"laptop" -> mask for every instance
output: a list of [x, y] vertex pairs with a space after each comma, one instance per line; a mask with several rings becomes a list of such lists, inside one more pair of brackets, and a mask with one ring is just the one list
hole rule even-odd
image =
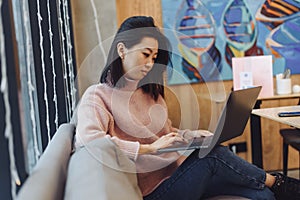
[[200, 149], [203, 157], [208, 154], [213, 147], [224, 142], [243, 134], [244, 130], [252, 111], [262, 87], [263, 86], [258, 86], [245, 89], [231, 91], [224, 105], [223, 109], [215, 126], [214, 130], [210, 130], [213, 134], [212, 136], [204, 137], [199, 137], [188, 143], [179, 143], [174, 145], [170, 147], [159, 149], [157, 153], [163, 153], [177, 151], [181, 151], [195, 149]]

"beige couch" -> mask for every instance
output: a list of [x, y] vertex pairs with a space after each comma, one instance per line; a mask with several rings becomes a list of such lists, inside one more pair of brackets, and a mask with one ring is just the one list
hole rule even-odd
[[65, 184], [67, 175], [67, 170], [70, 156], [72, 149], [72, 140], [74, 132], [74, 124], [64, 124], [61, 125], [46, 149], [37, 163], [33, 171], [22, 186], [18, 194], [17, 199], [39, 200], [40, 199], [48, 200], [53, 199], [63, 199], [64, 193]]
[[93, 199], [107, 200], [118, 199], [129, 199], [127, 200], [143, 199], [137, 184], [136, 174], [127, 172], [134, 171], [134, 163], [124, 156], [116, 146], [107, 138], [97, 139], [87, 144], [86, 147], [80, 149], [72, 153], [72, 143], [75, 125], [70, 123], [61, 125], [40, 159], [32, 173], [21, 188], [16, 199], [27, 200], [53, 200], [68, 199], [72, 200]]
[[[106, 200], [138, 200], [143, 198], [137, 184], [136, 173], [130, 173], [135, 171], [134, 163], [130, 160], [115, 146], [111, 140], [105, 137], [101, 139], [94, 140], [75, 152], [72, 152], [72, 147], [75, 125], [71, 123], [67, 123], [61, 125], [52, 139], [50, 143], [41, 157], [32, 173], [28, 178], [21, 188], [16, 199], [25, 200], [59, 200], [64, 199], [77, 200], [87, 199], [91, 200], [95, 199]], [[239, 197], [225, 196], [212, 198], [215, 199], [244, 199]]]

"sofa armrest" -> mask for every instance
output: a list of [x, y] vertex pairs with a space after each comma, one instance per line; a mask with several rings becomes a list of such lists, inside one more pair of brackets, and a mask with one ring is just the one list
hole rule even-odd
[[51, 140], [49, 144], [38, 161], [35, 167], [21, 188], [17, 195], [17, 199], [27, 200], [38, 199], [48, 200], [58, 199], [56, 200], [63, 199], [64, 192], [65, 182], [67, 171], [68, 164], [72, 148], [75, 125], [68, 123], [61, 125]]
[[67, 179], [65, 191], [65, 199], [75, 200], [88, 199], [101, 199], [105, 200], [110, 199], [122, 199], [139, 200], [143, 199], [137, 183], [136, 170], [134, 162], [124, 155], [108, 137], [104, 137], [93, 140], [74, 152], [70, 159]]

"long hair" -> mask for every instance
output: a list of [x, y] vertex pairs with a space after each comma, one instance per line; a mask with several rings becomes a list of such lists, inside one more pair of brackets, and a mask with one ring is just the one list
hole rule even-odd
[[172, 66], [170, 61], [171, 57], [171, 46], [169, 40], [160, 32], [159, 28], [155, 26], [154, 21], [152, 17], [140, 16], [134, 16], [125, 20], [121, 25], [112, 43], [108, 56], [106, 64], [100, 78], [100, 83], [106, 83], [112, 87], [116, 87], [121, 88], [125, 86], [123, 65], [121, 59], [118, 54], [117, 49], [117, 44], [121, 42], [125, 45], [126, 48], [130, 48], [135, 45], [141, 42], [144, 37], [150, 37], [156, 39], [158, 42], [158, 52], [157, 57], [152, 68], [149, 72], [139, 83], [138, 87], [141, 87], [144, 92], [149, 94], [156, 101], [160, 94], [164, 98], [163, 76], [163, 72], [167, 69], [168, 64]]

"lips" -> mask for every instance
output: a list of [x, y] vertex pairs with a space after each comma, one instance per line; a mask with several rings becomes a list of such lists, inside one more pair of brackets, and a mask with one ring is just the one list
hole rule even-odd
[[147, 75], [149, 71], [147, 70], [141, 70], [141, 72], [145, 75]]

